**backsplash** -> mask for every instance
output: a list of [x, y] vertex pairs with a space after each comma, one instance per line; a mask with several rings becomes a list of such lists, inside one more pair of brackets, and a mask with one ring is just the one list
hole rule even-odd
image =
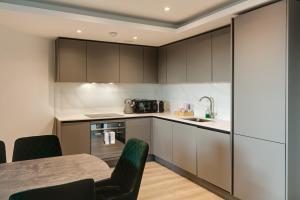
[[205, 101], [201, 102], [197, 101], [203, 96], [212, 96], [215, 100], [215, 109], [218, 119], [230, 120], [231, 112], [231, 84], [226, 83], [210, 84], [172, 84], [168, 85], [150, 84], [103, 84], [81, 83], [55, 83], [55, 112], [67, 114], [107, 112], [118, 112], [123, 111], [124, 103], [124, 98], [136, 98], [157, 99], [166, 101], [166, 106], [168, 110], [175, 111], [178, 107], [184, 103], [189, 103], [197, 116], [204, 116], [205, 110], [209, 103]]

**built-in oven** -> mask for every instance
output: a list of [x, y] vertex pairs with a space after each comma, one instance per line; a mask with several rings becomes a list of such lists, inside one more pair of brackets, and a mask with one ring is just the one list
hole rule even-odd
[[110, 163], [115, 163], [119, 158], [121, 154], [125, 144], [126, 136], [126, 126], [125, 121], [99, 121], [95, 122], [91, 122], [91, 154], [98, 157], [112, 165], [114, 165]]

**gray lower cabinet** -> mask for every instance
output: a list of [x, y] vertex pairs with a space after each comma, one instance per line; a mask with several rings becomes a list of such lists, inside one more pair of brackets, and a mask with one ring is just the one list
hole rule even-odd
[[207, 33], [187, 40], [187, 82], [190, 83], [207, 83], [212, 81], [212, 60], [211, 39], [211, 33]]
[[86, 153], [89, 154], [91, 153], [90, 132], [90, 122], [68, 122], [66, 123], [62, 123], [60, 128], [60, 139], [63, 155], [78, 154]]
[[256, 139], [238, 135], [234, 135], [234, 195], [240, 199], [247, 200], [285, 200], [285, 145], [283, 144], [275, 143], [263, 140]]
[[232, 82], [232, 78], [231, 51], [231, 31], [230, 27], [228, 27], [212, 32], [212, 42], [211, 40], [212, 48], [212, 81], [215, 82]]
[[120, 47], [120, 82], [123, 83], [143, 83], [143, 48], [142, 46], [138, 46], [121, 44]]
[[56, 40], [56, 62], [57, 78], [56, 76], [57, 81], [64, 82], [86, 82], [86, 41], [73, 39], [67, 39], [61, 38]]
[[[151, 146], [151, 138], [152, 122], [151, 124], [152, 119], [150, 118], [143, 118], [139, 119], [130, 119], [126, 120], [126, 141], [131, 138], [135, 138], [140, 139], [148, 143], [149, 145], [149, 149]], [[150, 150], [149, 153], [151, 153]]]
[[208, 130], [202, 129], [199, 128], [197, 134], [197, 163], [198, 171], [197, 173], [199, 177], [227, 191], [231, 192], [231, 150], [230, 146], [231, 144], [230, 139], [230, 135]]
[[87, 81], [89, 82], [108, 83], [118, 83], [119, 81], [119, 45], [117, 44], [101, 42], [96, 42], [88, 41], [87, 44]]
[[196, 136], [198, 132], [198, 128], [193, 126], [181, 124], [179, 123], [173, 123], [173, 164], [195, 175], [197, 175], [197, 171], [196, 140]]
[[154, 47], [144, 47], [144, 51], [143, 70], [143, 82], [146, 83], [157, 83], [158, 81], [158, 48]]
[[167, 83], [184, 83], [186, 82], [187, 58], [186, 51], [187, 45], [187, 41], [185, 40], [183, 41], [177, 42], [173, 44], [167, 46]]
[[156, 156], [171, 163], [172, 161], [172, 122], [164, 120], [158, 119], [153, 119], [153, 128], [151, 140], [152, 140], [152, 153]]
[[163, 84], [167, 83], [167, 59], [166, 54], [167, 48], [165, 47], [161, 47], [159, 48], [158, 63], [158, 83]]

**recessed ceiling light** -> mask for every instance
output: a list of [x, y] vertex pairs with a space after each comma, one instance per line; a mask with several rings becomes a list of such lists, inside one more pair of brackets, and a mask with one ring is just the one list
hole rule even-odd
[[136, 40], [139, 38], [136, 36], [134, 36], [133, 39]]
[[163, 9], [167, 12], [170, 11], [170, 7], [166, 7]]
[[116, 32], [109, 32], [109, 34], [111, 37], [115, 37], [119, 34]]
[[82, 30], [78, 29], [76, 32], [79, 34], [83, 33], [82, 32]]

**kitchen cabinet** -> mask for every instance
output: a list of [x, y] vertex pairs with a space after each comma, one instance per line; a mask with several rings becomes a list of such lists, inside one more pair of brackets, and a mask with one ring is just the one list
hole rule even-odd
[[173, 164], [195, 175], [197, 175], [196, 150], [196, 137], [199, 129], [196, 127], [188, 125], [186, 125], [178, 123], [173, 123]]
[[251, 138], [238, 135], [234, 135], [234, 140], [234, 194], [237, 198], [247, 200], [264, 200], [268, 199], [277, 200], [285, 200], [285, 145], [268, 141]]
[[231, 54], [231, 31], [230, 27], [226, 27], [212, 32], [212, 39], [211, 43], [212, 45], [212, 81], [215, 82], [228, 82], [230, 83], [232, 78], [231, 73], [232, 75]]
[[67, 122], [65, 123], [61, 123], [60, 132], [60, 139], [63, 155], [77, 154], [81, 154], [84, 153], [89, 154], [91, 153], [90, 132], [90, 123], [88, 122]]
[[143, 82], [146, 83], [157, 83], [158, 81], [158, 49], [155, 47], [144, 47], [144, 53], [143, 77]]
[[162, 159], [171, 163], [172, 163], [172, 153], [173, 155], [172, 148], [172, 122], [164, 120], [158, 119], [153, 119], [153, 123], [152, 140], [152, 153], [156, 156]]
[[123, 83], [143, 83], [143, 47], [141, 46], [129, 45], [121, 44], [120, 47], [120, 82]]
[[167, 83], [185, 83], [186, 81], [187, 59], [186, 50], [187, 44], [186, 40], [178, 42], [168, 45], [167, 48]]
[[192, 83], [207, 83], [212, 81], [212, 60], [211, 39], [211, 33], [207, 33], [187, 40], [187, 82]]
[[[148, 143], [149, 145], [149, 149], [151, 146], [151, 138], [152, 122], [151, 124], [152, 119], [148, 118], [143, 118], [139, 119], [130, 119], [126, 120], [126, 141], [131, 138], [135, 138], [140, 139]], [[150, 149], [149, 150], [150, 152]]]
[[64, 82], [86, 82], [86, 41], [82, 40], [70, 39], [60, 38], [56, 40], [56, 59], [57, 81]]
[[108, 83], [118, 83], [119, 81], [119, 45], [117, 44], [112, 43], [98, 42], [88, 41], [87, 44], [87, 81], [89, 82]]
[[167, 83], [167, 62], [166, 47], [161, 47], [159, 48], [158, 69], [158, 81], [160, 84], [164, 84]]
[[286, 61], [286, 49], [287, 45], [286, 36], [286, 3], [283, 1], [249, 12], [238, 17], [234, 21], [235, 40], [234, 45], [234, 132], [238, 134], [261, 139], [273, 141], [281, 143], [285, 143], [286, 119], [286, 76], [287, 72]]
[[197, 164], [198, 168], [197, 175], [201, 178], [227, 191], [231, 192], [231, 149], [230, 134], [225, 134], [213, 131], [198, 128], [197, 140]]

